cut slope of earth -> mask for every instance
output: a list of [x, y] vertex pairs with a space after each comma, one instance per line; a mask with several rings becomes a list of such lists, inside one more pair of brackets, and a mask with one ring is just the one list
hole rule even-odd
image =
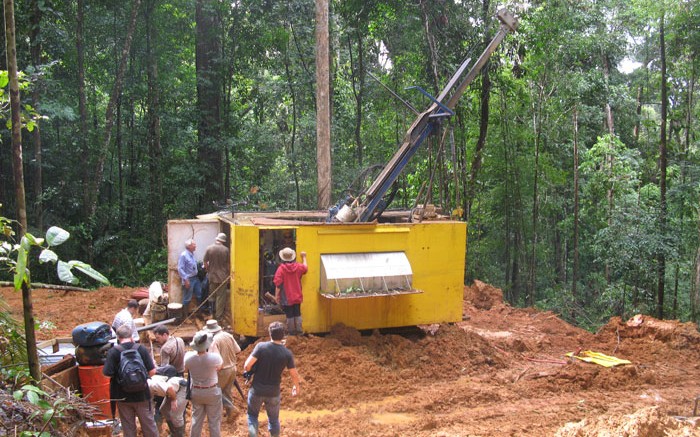
[[[375, 332], [364, 336], [351, 327], [337, 326], [328, 335], [288, 338], [287, 346], [294, 352], [303, 383], [300, 396], [291, 397], [291, 380], [286, 376], [283, 386], [282, 417], [283, 435], [290, 436], [597, 436], [700, 436], [700, 424], [692, 416], [695, 399], [700, 395], [700, 335], [693, 324], [659, 320], [641, 315], [626, 322], [615, 317], [595, 334], [571, 326], [551, 312], [515, 308], [503, 303], [501, 291], [477, 280], [472, 286], [465, 287], [462, 323], [426, 326], [397, 334]], [[33, 293], [37, 320], [44, 323], [40, 338], [67, 337], [75, 325], [99, 319], [110, 323], [114, 314], [123, 307], [134, 289], [102, 288], [93, 292], [73, 292], [37, 290]], [[609, 368], [566, 357], [565, 353], [589, 350], [629, 360], [632, 364]], [[244, 413], [222, 425], [223, 436], [247, 436]], [[21, 296], [10, 289], [0, 289], [0, 293], [20, 317]], [[250, 346], [239, 355], [239, 369], [250, 351]], [[241, 412], [245, 411], [242, 400], [236, 399]]]

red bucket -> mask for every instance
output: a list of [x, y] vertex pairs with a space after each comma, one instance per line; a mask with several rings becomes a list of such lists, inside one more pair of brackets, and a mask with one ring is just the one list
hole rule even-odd
[[110, 377], [104, 376], [103, 371], [104, 364], [99, 366], [78, 366], [79, 377], [83, 398], [90, 403], [96, 406], [101, 412], [96, 415], [96, 419], [101, 420], [112, 419], [110, 403]]

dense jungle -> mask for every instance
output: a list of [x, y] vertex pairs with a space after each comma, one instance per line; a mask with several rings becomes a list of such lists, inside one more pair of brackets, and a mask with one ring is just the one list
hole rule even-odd
[[[7, 124], [0, 141], [0, 212], [18, 232], [26, 214], [26, 231], [41, 237], [49, 226], [61, 226], [72, 234], [60, 256], [87, 262], [117, 285], [139, 286], [166, 276], [165, 221], [223, 210], [325, 210], [337, 201], [365, 167], [386, 163], [415, 117], [431, 101], [412, 86], [436, 96], [465, 58], [475, 59], [499, 27], [496, 10], [506, 7], [518, 17], [518, 31], [508, 35], [458, 103], [453, 117], [431, 136], [401, 174], [392, 208], [412, 209], [417, 201], [439, 205], [443, 214], [469, 222], [465, 285], [477, 278], [501, 288], [509, 304], [551, 309], [579, 327], [597, 328], [615, 315], [625, 318], [638, 312], [697, 322], [700, 299], [698, 129], [698, 94], [700, 3], [693, 1], [612, 0], [507, 2], [440, 0], [385, 1], [151, 0], [5, 1], [3, 71], [17, 69], [22, 129], [11, 130], [12, 77], [4, 73], [1, 113]], [[323, 43], [328, 46], [330, 193], [319, 193], [317, 52]], [[32, 281], [55, 282], [54, 266], [32, 265]], [[327, 7], [327, 33], [318, 31], [319, 8]], [[12, 272], [3, 268], [0, 279], [11, 280]], [[14, 11], [11, 31], [7, 19], [10, 6]]]

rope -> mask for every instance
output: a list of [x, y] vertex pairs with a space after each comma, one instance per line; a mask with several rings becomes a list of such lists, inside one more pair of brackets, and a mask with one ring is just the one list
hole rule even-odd
[[[175, 333], [179, 329], [180, 329], [182, 325], [190, 319], [192, 315], [197, 313], [204, 304], [206, 303], [221, 290], [224, 285], [230, 282], [231, 276], [229, 275], [215, 290], [208, 295], [206, 299], [205, 299], [197, 306], [193, 312], [185, 317], [180, 324], [179, 324], [172, 330], [171, 335]], [[186, 308], [183, 307], [183, 311], [186, 311]]]

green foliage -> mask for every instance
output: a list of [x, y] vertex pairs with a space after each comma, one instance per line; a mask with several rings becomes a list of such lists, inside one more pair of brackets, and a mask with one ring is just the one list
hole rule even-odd
[[28, 380], [28, 375], [17, 372], [27, 372], [26, 364], [27, 360], [25, 341], [22, 335], [23, 330], [19, 323], [13, 318], [9, 307], [4, 300], [0, 299], [0, 387], [3, 386], [15, 384], [19, 381], [25, 384]]
[[47, 428], [50, 430], [57, 425], [58, 421], [66, 416], [67, 412], [73, 408], [66, 399], [61, 396], [53, 396], [34, 385], [26, 384], [13, 391], [13, 397], [16, 402], [25, 401], [36, 407], [32, 413], [27, 417], [27, 421], [23, 425], [30, 429], [21, 430], [20, 436], [48, 437], [54, 433], [46, 430]]
[[[9, 76], [7, 70], [0, 70], [0, 119], [4, 118], [7, 130], [11, 129], [10, 102], [9, 91], [5, 91], [9, 84]], [[20, 111], [20, 121], [23, 128], [30, 132], [34, 130], [38, 122], [43, 117], [30, 105], [25, 103], [21, 105]], [[25, 73], [21, 71], [17, 73], [20, 92], [26, 92], [29, 88], [31, 84]]]
[[[499, 285], [513, 304], [527, 304], [532, 291], [537, 302], [584, 324], [593, 327], [612, 301], [631, 309], [628, 297], [636, 290], [644, 305], [654, 300], [653, 278], [659, 253], [666, 254], [668, 266], [678, 266], [678, 314], [698, 317], [691, 304], [693, 259], [697, 250], [697, 200], [699, 195], [698, 110], [698, 2], [586, 1], [535, 2], [524, 8], [506, 1], [519, 17], [519, 32], [506, 38], [489, 62], [490, 91], [488, 133], [477, 171], [472, 172], [480, 123], [481, 76], [467, 89], [448, 124], [454, 135], [439, 159], [436, 155], [437, 141], [430, 137], [399, 178], [400, 189], [392, 207], [411, 207], [419, 190], [437, 166], [432, 195], [448, 211], [470, 205], [466, 276]], [[122, 49], [131, 3], [86, 2], [83, 32], [86, 120], [80, 120], [75, 19], [74, 2], [46, 3], [40, 29], [43, 64], [26, 69], [21, 81], [23, 100], [37, 91], [38, 101], [30, 103], [48, 117], [34, 120], [41, 128], [41, 167], [30, 135], [25, 136], [24, 152], [30, 223], [62, 223], [72, 237], [60, 247], [65, 259], [85, 259], [118, 284], [148, 283], [166, 276], [164, 221], [215, 211], [206, 187], [221, 187], [237, 208], [255, 210], [316, 209], [316, 137], [314, 2], [244, 0], [232, 3], [206, 2], [216, 16], [213, 31], [222, 38], [211, 68], [220, 76], [221, 120], [211, 138], [203, 134], [197, 101], [198, 91], [195, 5], [189, 0], [154, 2], [144, 25], [137, 28], [118, 105], [95, 216], [87, 214], [85, 195], [104, 136], [105, 110], [114, 85], [115, 60]], [[371, 77], [369, 73], [421, 111], [430, 102], [407, 87], [417, 85], [432, 92], [442, 87], [466, 56], [474, 60], [499, 25], [482, 2], [367, 0], [349, 0], [330, 4], [331, 39], [333, 202], [367, 166], [386, 163], [416, 116]], [[40, 262], [30, 266], [33, 282], [59, 274], [68, 281], [92, 270], [84, 263], [59, 260], [52, 242], [37, 243], [45, 230], [30, 228], [26, 241], [2, 243], [6, 255], [11, 249], [17, 276], [29, 278], [28, 260], [38, 248]], [[668, 230], [656, 226], [660, 199], [658, 165], [660, 118], [659, 26], [662, 7], [666, 25], [670, 110], [667, 192]], [[17, 4], [18, 64], [31, 66], [29, 8], [30, 2]], [[578, 303], [566, 296], [572, 289], [574, 226], [579, 230]], [[1, 194], [13, 211], [9, 160], [0, 160]], [[574, 222], [574, 171], [579, 170], [579, 222]], [[616, 68], [625, 57], [642, 64], [630, 74]], [[230, 174], [210, 174], [210, 163], [219, 161]], [[2, 156], [9, 156], [7, 132], [0, 145]], [[573, 142], [577, 142], [579, 169], [574, 168]], [[37, 187], [37, 168], [42, 168], [42, 187]], [[473, 198], [466, 199], [468, 184], [473, 184]], [[609, 107], [614, 126], [606, 126]], [[35, 119], [28, 107], [26, 123]]]
[[0, 251], [3, 260], [14, 274], [14, 286], [16, 290], [20, 290], [23, 284], [31, 285], [30, 271], [28, 265], [28, 259], [31, 248], [36, 247], [42, 249], [39, 258], [39, 263], [52, 263], [57, 265], [56, 273], [59, 279], [64, 282], [71, 284], [79, 284], [79, 280], [73, 273], [73, 269], [77, 270], [89, 277], [103, 284], [109, 284], [108, 279], [88, 264], [80, 261], [73, 260], [66, 262], [58, 259], [58, 255], [53, 251], [53, 247], [63, 244], [71, 236], [68, 232], [58, 227], [53, 226], [47, 230], [45, 239], [35, 237], [29, 233], [25, 233], [22, 237], [19, 244], [12, 245], [5, 241]]

